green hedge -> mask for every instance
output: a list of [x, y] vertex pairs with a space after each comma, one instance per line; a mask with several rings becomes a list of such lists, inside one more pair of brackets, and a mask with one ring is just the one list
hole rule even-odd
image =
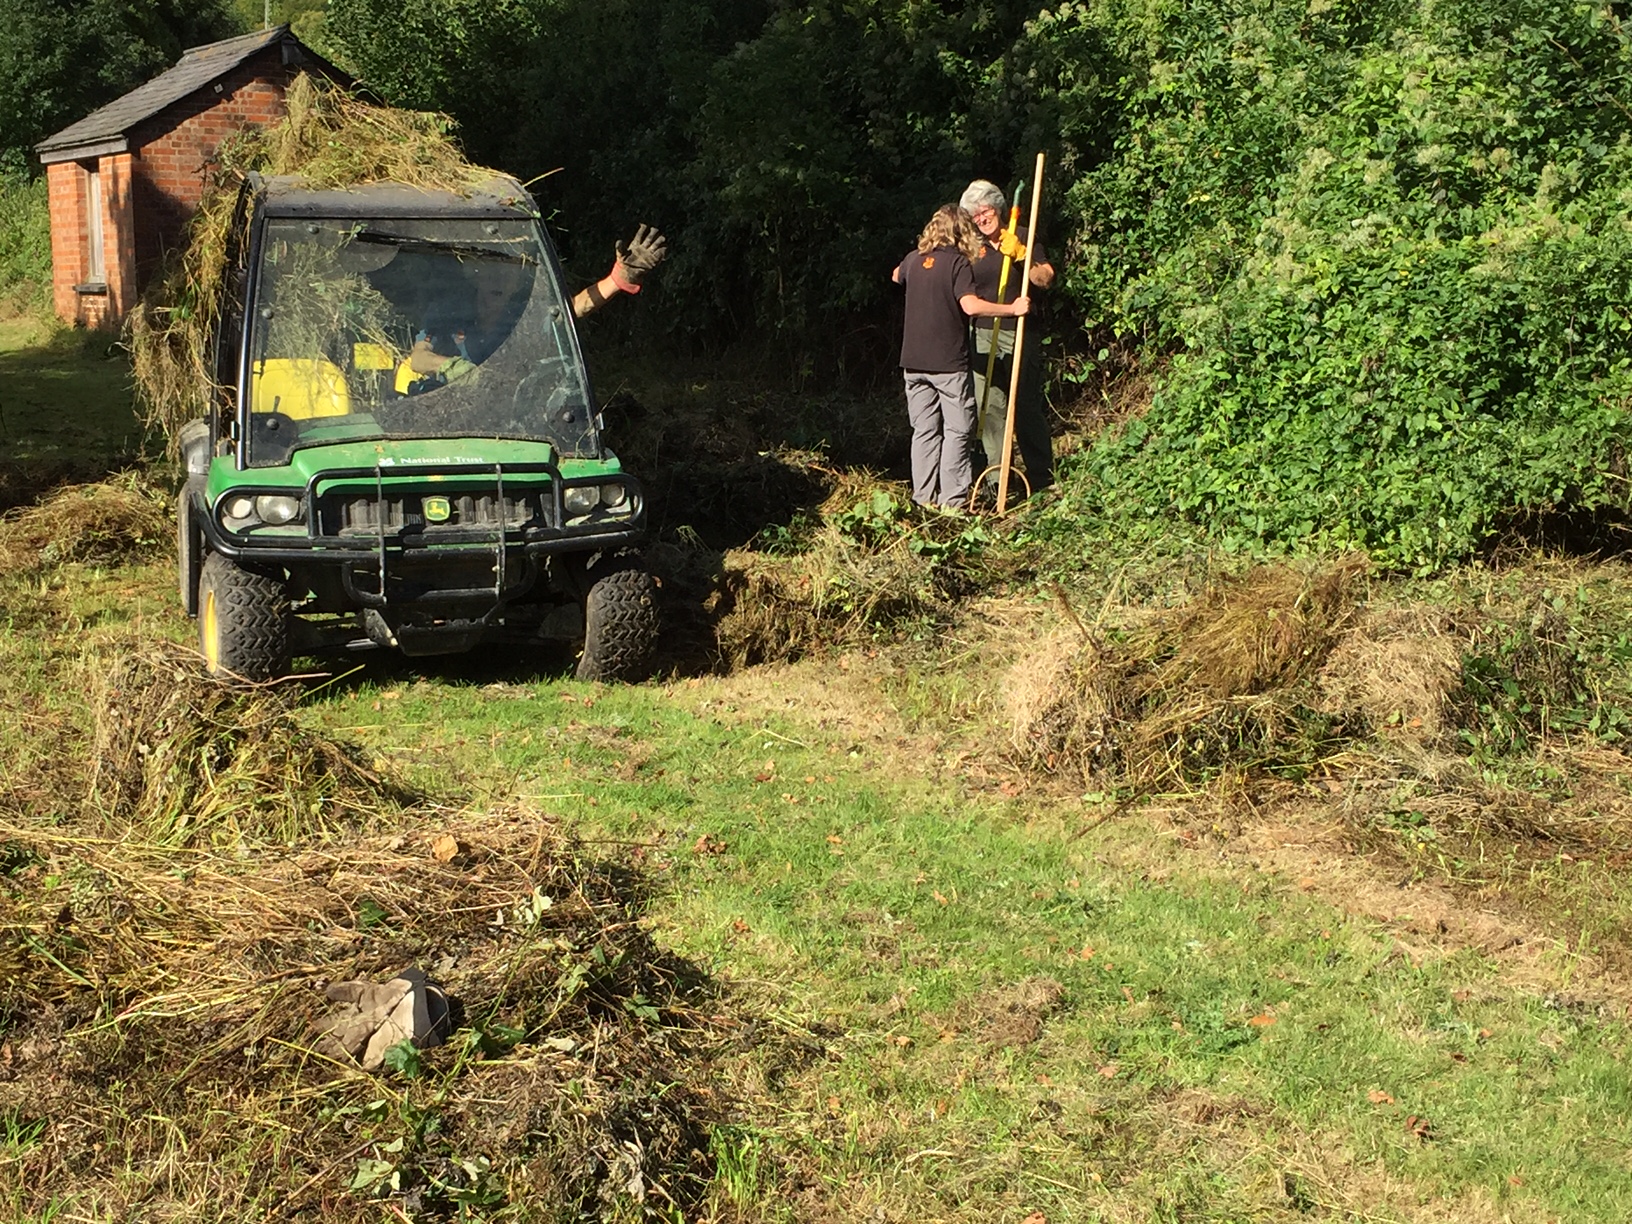
[[1361, 546], [1389, 565], [1425, 570], [1471, 552], [1516, 515], [1625, 510], [1632, 317], [1632, 147], [1622, 90], [1632, 63], [1627, 37], [1610, 10], [1542, 0], [1453, 0], [1393, 9], [1356, 3], [1196, 3], [1173, 15], [1158, 1], [1121, 6], [1155, 32], [1126, 82], [1125, 123], [1113, 157], [1074, 183], [1070, 200], [1088, 243], [1070, 284], [1103, 322], [1175, 354], [1148, 416], [1094, 449], [1086, 464], [1107, 513], [1196, 523], [1225, 545], [1261, 552]]

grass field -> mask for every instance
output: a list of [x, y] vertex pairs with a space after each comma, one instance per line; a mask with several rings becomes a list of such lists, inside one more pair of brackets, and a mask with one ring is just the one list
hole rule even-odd
[[[1153, 623], [1204, 606], [1218, 562], [1076, 577], [1057, 595], [1023, 586], [965, 603], [930, 633], [854, 635], [795, 663], [683, 671], [638, 687], [580, 685], [563, 658], [377, 661], [287, 693], [222, 694], [161, 643], [190, 641], [164, 550], [162, 474], [91, 496], [75, 491], [1, 525], [6, 613], [0, 645], [0, 1217], [8, 1219], [670, 1219], [740, 1221], [1597, 1221], [1632, 1218], [1628, 925], [1632, 811], [1617, 735], [1631, 622], [1622, 563], [1537, 559], [1415, 583], [1370, 580], [1354, 598], [1370, 620], [1332, 633], [1399, 679], [1403, 640], [1453, 643], [1462, 680], [1432, 741], [1407, 703], [1271, 761], [1239, 730], [1230, 755], [1146, 787], [1093, 778], [1025, 747], [1015, 697], [1087, 616], [1101, 655], [1134, 665]], [[14, 329], [0, 333], [0, 370], [14, 371], [30, 411], [5, 409], [19, 455], [73, 481], [118, 468], [139, 437], [117, 369], [93, 344]], [[377, 1077], [313, 1056], [310, 1030], [328, 980], [389, 974], [410, 961], [435, 967], [465, 1006], [454, 1040]], [[55, 551], [28, 543], [55, 521]]]

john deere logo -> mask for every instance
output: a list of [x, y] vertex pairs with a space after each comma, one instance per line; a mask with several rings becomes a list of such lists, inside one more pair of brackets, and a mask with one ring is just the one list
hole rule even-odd
[[451, 505], [448, 497], [426, 497], [423, 502], [423, 510], [426, 521], [433, 523], [439, 523], [446, 522], [451, 516]]

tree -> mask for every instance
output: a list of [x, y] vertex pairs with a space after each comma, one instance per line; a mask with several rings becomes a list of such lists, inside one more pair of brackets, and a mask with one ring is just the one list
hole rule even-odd
[[28, 165], [35, 143], [115, 98], [176, 61], [186, 48], [229, 36], [240, 29], [222, 0], [12, 0], [0, 29], [0, 166], [16, 171]]

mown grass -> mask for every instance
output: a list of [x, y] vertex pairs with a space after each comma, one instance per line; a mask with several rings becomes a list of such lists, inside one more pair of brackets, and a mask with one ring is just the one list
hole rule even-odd
[[133, 412], [129, 363], [109, 333], [67, 329], [32, 314], [0, 318], [0, 443], [0, 511], [28, 503], [59, 483], [93, 481], [129, 465], [142, 454], [145, 431]]
[[[474, 805], [520, 805], [651, 883], [636, 912], [643, 930], [719, 992], [682, 1000], [709, 1029], [706, 1073], [680, 1045], [665, 1070], [706, 1098], [712, 1180], [689, 1217], [720, 1220], [1081, 1221], [1620, 1219], [1632, 1215], [1625, 975], [1596, 951], [1628, 913], [1624, 872], [1600, 849], [1583, 862], [1488, 817], [1526, 786], [1573, 818], [1578, 776], [1544, 773], [1585, 731], [1507, 705], [1466, 722], [1476, 741], [1440, 753], [1496, 803], [1439, 809], [1408, 795], [1318, 845], [1335, 882], [1317, 887], [1251, 841], [1254, 828], [1283, 824], [1291, 841], [1336, 821], [1325, 783], [1360, 786], [1356, 755], [1301, 780], [1218, 777], [1129, 805], [1126, 796], [1025, 773], [1007, 751], [1002, 695], [1008, 668], [1061, 616], [1055, 594], [992, 606], [922, 643], [864, 648], [795, 665], [616, 689], [574, 683], [559, 656], [378, 661], [306, 692], [295, 715], [313, 733], [357, 742], [362, 762]], [[257, 1218], [291, 1200], [343, 1219], [417, 1213], [387, 1183], [395, 1171], [489, 1161], [438, 1208], [474, 1220], [554, 1219], [557, 1208], [513, 1165], [504, 1127], [439, 1139], [460, 1101], [503, 1095], [550, 1059], [538, 1041], [471, 1029], [416, 1077], [306, 1087], [271, 1104], [233, 1141], [233, 1111], [141, 1085], [142, 1066], [171, 1040], [157, 1019], [103, 1038], [109, 1092], [75, 1158], [96, 1167], [89, 1143], [114, 1144], [125, 1170], [89, 1197], [67, 1162], [40, 1182], [44, 1122], [66, 1125], [45, 1102], [0, 1116], [0, 1218], [70, 1217], [172, 1186], [165, 1210], [181, 1218]], [[69, 551], [0, 578], [0, 769], [14, 780], [69, 737], [93, 734], [83, 656], [157, 638], [189, 638], [157, 549], [88, 561]], [[1481, 614], [1494, 652], [1534, 694], [1541, 672], [1523, 670], [1538, 608], [1608, 709], [1626, 693], [1617, 569], [1536, 565], [1502, 573], [1464, 571], [1439, 585], [1374, 585], [1371, 598]], [[1090, 623], [1185, 602], [1222, 567], [1195, 556], [1113, 572], [1066, 595]], [[336, 849], [396, 871], [389, 844], [360, 846], [300, 820], [270, 826], [278, 841], [219, 848], [209, 869], [254, 889], [258, 871]], [[94, 875], [17, 859], [0, 865], [6, 898], [42, 916], [93, 894]], [[1495, 907], [1525, 939], [1525, 959], [1439, 931], [1427, 882], [1446, 885], [1461, 917]], [[439, 916], [394, 888], [391, 916], [352, 915], [360, 939], [435, 929]], [[426, 816], [381, 812], [368, 835], [424, 838]], [[33, 813], [45, 824], [68, 818], [89, 780], [61, 777], [61, 807]], [[69, 349], [56, 357], [68, 382], [101, 357]], [[507, 1002], [526, 1016], [549, 1001], [523, 992]]]
[[[656, 914], [662, 939], [765, 1004], [783, 1027], [743, 1054], [744, 1121], [718, 1139], [734, 1172], [717, 1189], [751, 1218], [818, 1217], [988, 1219], [1043, 1210], [1053, 1219], [1295, 1219], [1302, 1201], [1377, 1218], [1415, 1218], [1446, 1195], [1465, 1219], [1498, 1218], [1501, 1210], [1603, 1220], [1632, 1210], [1624, 1172], [1627, 1038], [1619, 1011], [1567, 996], [1567, 956], [1559, 959], [1552, 994], [1509, 989], [1496, 962], [1467, 950], [1407, 948], [1393, 923], [1357, 920], [1277, 879], [1213, 869], [1155, 843], [1138, 820], [1082, 832], [1081, 810], [992, 798], [959, 783], [896, 775], [907, 758], [854, 729], [720, 705], [710, 685], [615, 690], [424, 683], [365, 685], [313, 712], [358, 727], [381, 749], [454, 755], [489, 786], [531, 793], [615, 837], [640, 842], [671, 885]], [[1006, 997], [1042, 977], [1059, 983], [1058, 1002], [1027, 1010]], [[820, 682], [809, 670], [792, 687]]]

